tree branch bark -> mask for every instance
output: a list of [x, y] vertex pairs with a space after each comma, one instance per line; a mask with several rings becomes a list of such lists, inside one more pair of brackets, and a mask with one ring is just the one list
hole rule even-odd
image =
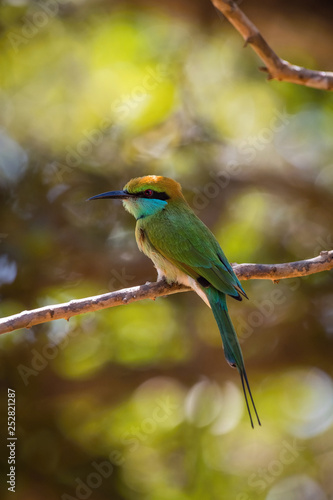
[[213, 4], [229, 21], [242, 36], [245, 41], [245, 45], [250, 44], [252, 48], [263, 62], [265, 66], [259, 69], [268, 73], [268, 79], [272, 79], [279, 80], [323, 90], [333, 90], [333, 72], [317, 71], [294, 65], [285, 60], [281, 59], [270, 47], [257, 28], [239, 8], [232, 0], [211, 0]]
[[[0, 320], [0, 334], [10, 332], [22, 328], [29, 328], [35, 325], [59, 319], [69, 320], [72, 316], [126, 304], [149, 298], [153, 300], [158, 297], [191, 290], [191, 289], [177, 283], [169, 284], [164, 281], [159, 281], [96, 296], [80, 299], [76, 299], [66, 303], [42, 307], [34, 310], [26, 311], [4, 318]], [[233, 269], [240, 280], [259, 279], [266, 279], [276, 281], [283, 279], [309, 275], [333, 269], [333, 250], [321, 252], [319, 256], [311, 259], [281, 264], [233, 264]]]

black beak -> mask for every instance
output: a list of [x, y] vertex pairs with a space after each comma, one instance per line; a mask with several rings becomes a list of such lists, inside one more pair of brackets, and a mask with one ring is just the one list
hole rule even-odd
[[87, 201], [98, 199], [105, 199], [109, 198], [116, 199], [125, 199], [130, 198], [136, 196], [133, 194], [129, 193], [125, 191], [109, 191], [111, 192], [107, 192], [100, 194], [96, 195], [87, 199]]

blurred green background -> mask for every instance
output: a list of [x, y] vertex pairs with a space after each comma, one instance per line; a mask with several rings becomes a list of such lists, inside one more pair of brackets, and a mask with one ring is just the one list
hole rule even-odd
[[[133, 220], [118, 202], [84, 202], [88, 197], [106, 190], [119, 189], [132, 177], [149, 174], [167, 175], [179, 181], [190, 204], [216, 235], [231, 262], [283, 262], [312, 257], [333, 248], [333, 94], [284, 83], [266, 81], [257, 68], [262, 64], [208, 1], [149, 2], [61, 1], [30, 2], [9, 0], [1, 5], [0, 75], [0, 253], [1, 317], [27, 309], [133, 286], [156, 278], [152, 263], [136, 249]], [[226, 365], [217, 328], [210, 310], [191, 292], [62, 320], [0, 336], [1, 422], [1, 499], [13, 498], [7, 488], [7, 387], [16, 390], [17, 433], [16, 498], [21, 500], [118, 499], [166, 500], [213, 499], [321, 500], [333, 498], [333, 305], [332, 272], [275, 283], [265, 281], [242, 282], [251, 301], [229, 301], [230, 313], [241, 341], [252, 390], [263, 425], [251, 430], [237, 373]], [[241, 7], [259, 27], [281, 57], [314, 69], [332, 69], [332, 4], [325, 2], [269, 2], [242, 2]]]

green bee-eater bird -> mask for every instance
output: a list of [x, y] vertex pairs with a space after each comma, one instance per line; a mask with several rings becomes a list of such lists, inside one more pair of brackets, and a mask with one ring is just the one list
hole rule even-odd
[[183, 196], [180, 184], [173, 180], [162, 176], [149, 175], [144, 177], [134, 178], [127, 183], [122, 191], [112, 191], [93, 196], [89, 200], [108, 198], [123, 200], [123, 206], [137, 219], [135, 234], [139, 249], [153, 261], [158, 273], [158, 279], [165, 278], [169, 283], [178, 282], [190, 287], [197, 293], [212, 310], [221, 335], [226, 359], [229, 365], [238, 369], [241, 379], [244, 396], [252, 427], [253, 423], [246, 392], [245, 382], [259, 425], [261, 425], [251, 392], [238, 339], [227, 310], [226, 298], [227, 294], [237, 300], [242, 300], [242, 296], [247, 296], [215, 237], [207, 227], [194, 213]]

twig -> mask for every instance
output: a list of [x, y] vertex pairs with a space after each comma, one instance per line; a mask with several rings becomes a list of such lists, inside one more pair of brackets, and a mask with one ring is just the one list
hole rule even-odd
[[[164, 281], [154, 282], [105, 294], [81, 299], [72, 300], [67, 303], [42, 307], [34, 310], [26, 311], [4, 318], [0, 320], [0, 334], [9, 332], [21, 328], [29, 328], [34, 325], [59, 319], [65, 319], [69, 320], [72, 316], [116, 306], [122, 305], [149, 298], [154, 299], [158, 297], [191, 290], [186, 287], [176, 283], [168, 284]], [[267, 279], [275, 281], [282, 279], [308, 275], [333, 269], [333, 250], [321, 252], [317, 257], [311, 259], [281, 264], [234, 264], [233, 269], [240, 280], [257, 279]]]
[[265, 66], [259, 69], [268, 73], [268, 79], [273, 79], [325, 90], [333, 90], [333, 72], [320, 71], [312, 70], [291, 64], [287, 61], [280, 58], [270, 47], [257, 28], [239, 8], [232, 0], [211, 0], [213, 4], [229, 21], [242, 36], [245, 41], [245, 45], [250, 44], [252, 48], [263, 62]]

